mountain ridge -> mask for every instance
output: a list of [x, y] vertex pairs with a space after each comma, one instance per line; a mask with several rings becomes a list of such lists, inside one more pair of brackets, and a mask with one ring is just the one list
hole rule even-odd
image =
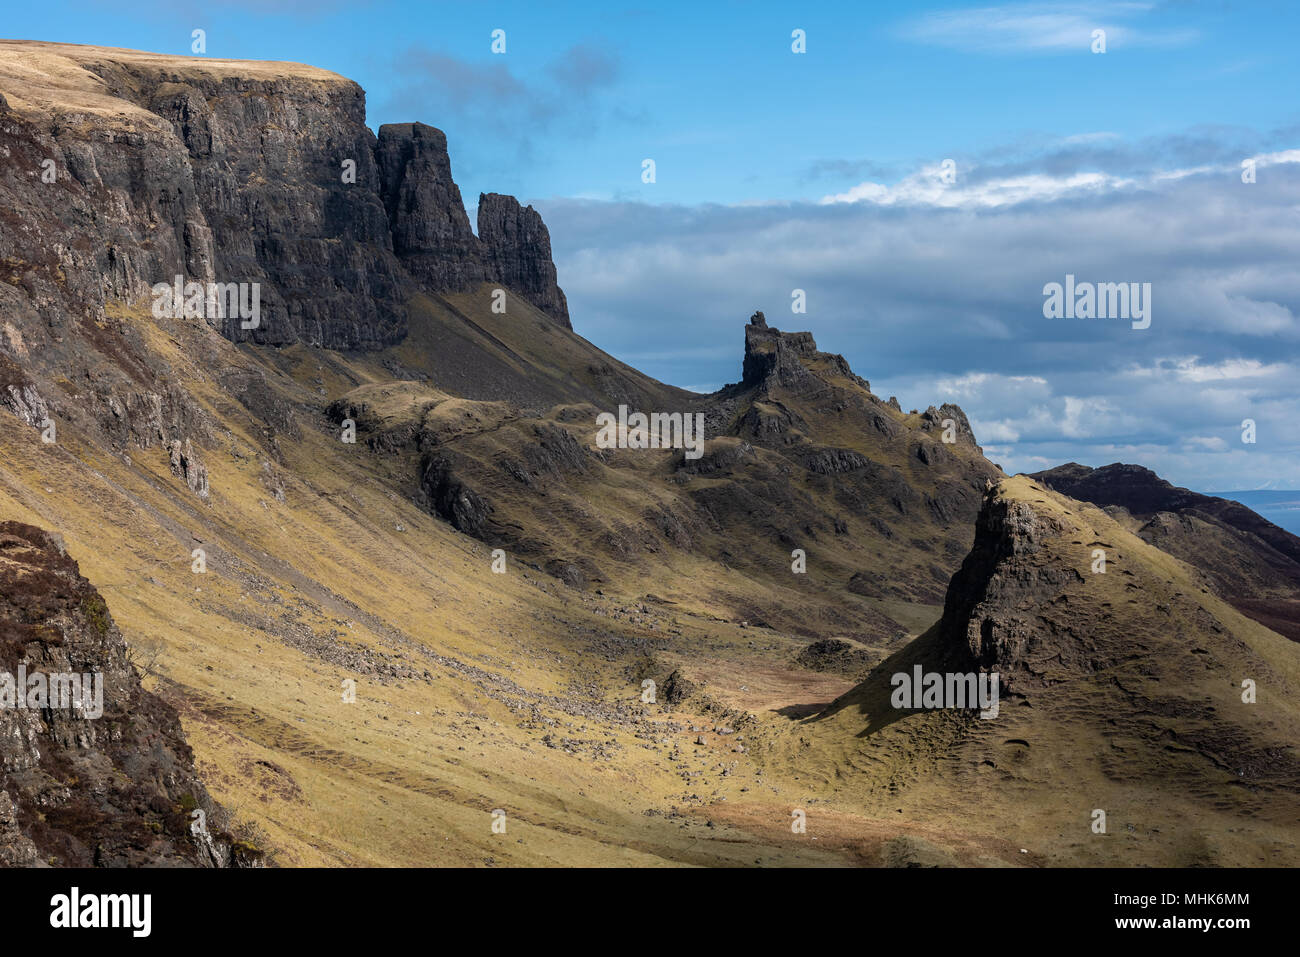
[[1271, 522], [1239, 502], [1176, 487], [1145, 467], [1115, 463], [1095, 470], [1071, 462], [1030, 476], [1063, 493], [1104, 507], [1119, 508], [1137, 520], [1138, 535], [1204, 571], [1217, 590], [1244, 613], [1300, 642], [1300, 538]]

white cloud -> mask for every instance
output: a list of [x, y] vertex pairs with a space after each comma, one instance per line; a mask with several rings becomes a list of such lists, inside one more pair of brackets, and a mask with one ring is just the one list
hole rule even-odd
[[1256, 155], [1252, 158], [1258, 166], [1268, 166], [1292, 163], [1300, 163], [1300, 149], [1289, 150]]
[[1075, 173], [1064, 176], [1033, 174], [993, 179], [967, 184], [960, 182], [948, 184], [942, 180], [943, 168], [939, 164], [927, 166], [892, 186], [871, 182], [862, 183], [845, 192], [826, 196], [819, 201], [823, 204], [864, 202], [882, 206], [905, 205], [927, 205], [941, 208], [988, 209], [1035, 201], [1051, 201], [1075, 195], [1120, 189], [1132, 184], [1132, 180], [1094, 172]]
[[[1077, 171], [1067, 174], [1026, 173], [1012, 176], [999, 176], [977, 167], [968, 171], [958, 168], [955, 182], [945, 183], [942, 164], [927, 165], [892, 185], [869, 181], [861, 183], [843, 192], [826, 195], [819, 200], [821, 204], [848, 203], [868, 203], [883, 206], [930, 206], [938, 208], [990, 209], [1032, 202], [1046, 202], [1104, 193], [1158, 188], [1171, 182], [1196, 177], [1224, 177], [1237, 181], [1243, 163], [1226, 164], [1218, 163], [1168, 169], [1155, 169], [1141, 176], [1117, 176], [1098, 171]], [[1256, 170], [1300, 162], [1300, 150], [1287, 150], [1254, 155], [1242, 161], [1254, 162]], [[1057, 145], [1073, 146], [1084, 145], [1116, 137], [1109, 133], [1090, 133], [1062, 138]]]
[[1121, 138], [1118, 133], [1107, 131], [1092, 132], [1075, 134], [1063, 137], [1057, 140], [1057, 144], [1063, 146], [1089, 145], [1096, 143], [1117, 140]]
[[1013, 443], [1019, 440], [1020, 433], [1011, 422], [1004, 421], [985, 422], [981, 420], [977, 423], [972, 423], [972, 428], [977, 429], [976, 434], [981, 442], [986, 444], [1008, 442]]
[[1217, 363], [1201, 364], [1198, 356], [1159, 359], [1149, 366], [1133, 366], [1126, 373], [1136, 378], [1175, 377], [1181, 381], [1197, 383], [1258, 378], [1283, 377], [1294, 382], [1299, 370], [1287, 363], [1265, 363], [1257, 359], [1239, 357], [1226, 359]]
[[1120, 23], [1148, 13], [1152, 8], [1150, 3], [1091, 2], [1087, 3], [1024, 3], [928, 13], [901, 24], [899, 31], [903, 37], [917, 42], [970, 52], [991, 53], [1090, 53], [1093, 30], [1104, 29], [1108, 48], [1144, 45], [1170, 46], [1191, 43], [1198, 38], [1195, 30], [1140, 30]]

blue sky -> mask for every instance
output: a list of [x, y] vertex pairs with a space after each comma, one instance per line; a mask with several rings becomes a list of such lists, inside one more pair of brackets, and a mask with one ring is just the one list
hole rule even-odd
[[[353, 77], [367, 90], [370, 125], [420, 119], [448, 132], [454, 173], [471, 208], [480, 191], [510, 192], [539, 207], [547, 221], [577, 332], [658, 378], [703, 391], [739, 378], [742, 322], [758, 307], [779, 327], [812, 329], [823, 349], [843, 353], [880, 395], [897, 394], [906, 409], [954, 399], [966, 408], [989, 455], [1012, 471], [1065, 462], [1136, 461], [1194, 488], [1300, 487], [1300, 400], [1297, 396], [1300, 222], [1299, 4], [1204, 2], [723, 4], [261, 2], [19, 5], [5, 11], [5, 35], [188, 54], [191, 29], [206, 29], [208, 56], [303, 61]], [[1153, 325], [1139, 332], [1116, 320], [1046, 320], [1041, 287], [1070, 273], [1095, 282], [1152, 282]], [[806, 290], [807, 314], [790, 313], [791, 290]], [[1257, 420], [1257, 443], [1240, 442], [1244, 418]], [[642, 159], [656, 160], [656, 183], [641, 182]], [[1240, 163], [1255, 158], [1256, 183], [1241, 182]], [[506, 31], [506, 54], [491, 53], [493, 29]], [[806, 31], [807, 53], [791, 52], [793, 29]], [[1106, 53], [1092, 53], [1094, 29], [1106, 31]]]
[[[419, 119], [448, 132], [458, 180], [471, 203], [480, 191], [504, 191], [535, 199], [555, 196], [684, 203], [814, 199], [859, 183], [864, 172], [903, 175], [923, 161], [1106, 130], [1127, 138], [1179, 133], [1193, 126], [1277, 127], [1285, 91], [1298, 89], [1297, 4], [1225, 2], [986, 4], [659, 2], [643, 6], [600, 3], [365, 2], [361, 0], [254, 0], [230, 3], [144, 2], [120, 4], [82, 1], [46, 5], [6, 3], [4, 35], [189, 54], [192, 29], [206, 30], [209, 56], [303, 61], [356, 79], [368, 92], [370, 125]], [[651, 192], [640, 181], [641, 160], [655, 157], [659, 176]], [[1089, 32], [1094, 25], [1107, 29], [1107, 54], [1091, 55]], [[807, 54], [792, 54], [790, 34], [797, 27], [807, 32]], [[491, 31], [506, 30], [506, 54], [491, 53]]]

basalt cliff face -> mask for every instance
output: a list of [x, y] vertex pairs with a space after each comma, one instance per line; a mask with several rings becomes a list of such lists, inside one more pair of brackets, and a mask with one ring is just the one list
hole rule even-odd
[[[0, 671], [6, 688], [0, 695], [0, 864], [11, 866], [256, 866], [262, 852], [222, 831], [227, 814], [213, 803], [198, 776], [175, 709], [145, 689], [101, 594], [83, 578], [57, 538], [33, 526], [0, 521]], [[64, 696], [58, 690], [74, 674], [100, 683], [96, 692]]]
[[480, 195], [478, 211], [479, 237], [483, 244], [490, 274], [512, 288], [522, 292], [527, 299], [565, 328], [571, 328], [566, 298], [558, 285], [556, 271], [552, 258], [549, 233], [539, 213], [530, 206], [524, 207], [512, 196], [489, 193]]
[[[319, 70], [301, 68], [277, 73], [232, 69], [217, 60], [210, 68], [178, 72], [163, 58], [63, 46], [16, 51], [0, 46], [9, 68], [0, 80], [8, 92], [9, 109], [3, 115], [6, 208], [24, 227], [7, 235], [0, 256], [30, 289], [32, 304], [51, 324], [110, 321], [105, 304], [149, 299], [152, 285], [182, 275], [186, 280], [260, 283], [262, 312], [256, 329], [243, 329], [235, 318], [213, 319], [226, 337], [279, 345], [298, 342], [348, 349], [372, 349], [399, 339], [405, 331], [403, 274], [392, 250], [391, 229], [379, 195], [374, 140], [364, 124], [364, 94], [355, 84]], [[27, 58], [62, 60], [57, 86], [23, 83], [19, 68]], [[355, 183], [344, 182], [347, 163], [355, 165]]]
[[243, 302], [251, 307], [251, 283], [259, 286], [257, 320], [208, 307], [204, 319], [231, 341], [372, 351], [399, 344], [408, 334], [408, 303], [415, 294], [465, 291], [482, 282], [500, 283], [567, 329], [570, 324], [540, 215], [494, 193], [485, 201], [485, 239], [474, 237], [452, 174], [444, 134], [418, 123], [382, 127], [377, 138], [365, 125], [365, 95], [354, 82], [312, 67], [196, 59], [179, 69], [177, 58], [78, 46], [0, 41], [0, 131], [1, 285], [0, 364], [8, 368], [4, 400], [18, 415], [39, 421], [63, 396], [38, 374], [57, 369], [82, 409], [138, 443], [190, 438], [186, 397], [167, 391], [122, 324], [123, 310], [154, 305], [152, 286], [176, 282], [249, 283]]

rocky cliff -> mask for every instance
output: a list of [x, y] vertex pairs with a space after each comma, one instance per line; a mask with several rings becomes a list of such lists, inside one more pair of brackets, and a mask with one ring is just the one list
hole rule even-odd
[[480, 194], [478, 212], [478, 228], [490, 274], [521, 294], [564, 328], [571, 328], [566, 297], [558, 285], [556, 271], [552, 258], [549, 233], [539, 213], [530, 206], [522, 207], [514, 197], [494, 193]]
[[459, 188], [453, 180], [445, 133], [422, 123], [384, 125], [380, 128], [376, 152], [380, 191], [392, 231], [393, 248], [410, 274], [433, 289], [458, 291], [470, 289], [493, 276], [485, 263], [481, 244], [471, 229]]
[[481, 283], [500, 283], [568, 329], [567, 306], [555, 279], [547, 230], [534, 210], [494, 194], [484, 203], [486, 242], [474, 236], [452, 173], [444, 134], [420, 123], [385, 126], [377, 138], [365, 125], [365, 94], [353, 81], [300, 64], [212, 60], [62, 44], [0, 41], [0, 404], [34, 428], [46, 421], [97, 429], [117, 447], [187, 449], [173, 469], [200, 497], [205, 493], [202, 458], [212, 438], [213, 423], [149, 342], [160, 319], [205, 324], [232, 341], [371, 352], [400, 346], [409, 334], [409, 304], [418, 293], [463, 293]]
[[376, 151], [381, 196], [392, 228], [393, 249], [408, 272], [431, 289], [465, 292], [484, 282], [498, 282], [517, 293], [565, 328], [571, 328], [565, 295], [558, 285], [548, 231], [537, 210], [521, 206], [514, 197], [493, 193], [479, 195], [477, 237], [471, 229], [460, 192], [452, 176], [446, 138], [442, 131], [420, 123], [384, 125], [380, 128]]
[[[502, 282], [568, 326], [550, 255], [549, 238], [535, 211], [489, 215], [492, 236], [486, 245], [474, 236], [452, 175], [444, 133], [419, 123], [383, 127], [377, 139], [365, 125], [365, 95], [358, 85], [332, 73], [295, 64], [255, 63], [173, 57], [71, 45], [0, 41], [0, 88], [8, 102], [0, 119], [0, 144], [5, 156], [0, 192], [11, 229], [0, 231], [0, 261], [25, 298], [9, 294], [11, 312], [35, 312], [54, 328], [81, 319], [104, 323], [110, 303], [150, 301], [150, 287], [181, 275], [187, 280], [260, 284], [260, 315], [255, 326], [242, 317], [206, 317], [229, 338], [279, 345], [301, 343], [340, 349], [374, 350], [401, 341], [407, 332], [406, 302], [417, 289], [462, 290], [482, 281]], [[504, 211], [513, 200], [499, 196], [489, 210]]]
[[[72, 866], [243, 866], [257, 863], [261, 852], [222, 833], [226, 813], [213, 803], [198, 776], [175, 709], [143, 688], [125, 643], [97, 590], [84, 579], [57, 537], [29, 525], [5, 521], [0, 524], [0, 864]], [[58, 696], [56, 676], [88, 676], [102, 682], [99, 693], [78, 695], [73, 706]], [[202, 827], [196, 826], [196, 812], [201, 811]]]
[[[109, 303], [151, 302], [151, 286], [184, 280], [260, 283], [260, 316], [254, 328], [232, 317], [205, 316], [228, 337], [274, 344], [300, 342], [344, 349], [375, 349], [404, 335], [405, 276], [393, 254], [389, 223], [377, 190], [373, 137], [364, 125], [364, 94], [356, 84], [324, 71], [292, 65], [240, 65], [81, 47], [0, 42], [0, 85], [10, 102], [0, 127], [7, 158], [0, 187], [6, 207], [23, 228], [1, 234], [0, 257], [47, 323], [104, 322]], [[344, 182], [348, 162], [355, 166], [355, 183]]]

